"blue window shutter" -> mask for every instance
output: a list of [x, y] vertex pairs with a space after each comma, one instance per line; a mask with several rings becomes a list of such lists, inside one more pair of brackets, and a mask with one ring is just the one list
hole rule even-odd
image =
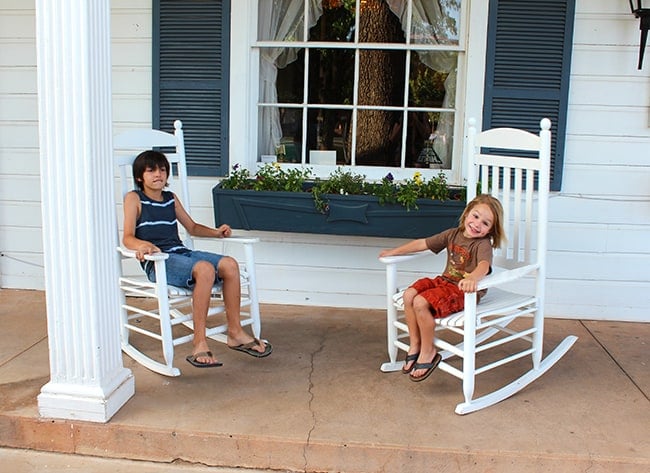
[[575, 4], [575, 0], [545, 0], [541, 2], [527, 2], [519, 0], [490, 0], [484, 114], [483, 121], [485, 129], [504, 126], [522, 128], [538, 134], [540, 118], [547, 117], [552, 120], [552, 138], [551, 190], [560, 190], [561, 184], [566, 127]]
[[230, 1], [212, 0], [153, 0], [153, 126], [166, 131], [173, 131], [173, 122], [178, 119], [183, 122], [189, 175], [222, 176], [228, 173], [228, 82]]

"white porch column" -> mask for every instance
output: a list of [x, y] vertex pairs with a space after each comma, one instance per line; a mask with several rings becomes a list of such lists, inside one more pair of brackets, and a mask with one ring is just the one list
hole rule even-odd
[[113, 189], [110, 38], [110, 0], [36, 0], [41, 182], [45, 273], [50, 368], [51, 376], [38, 397], [39, 415], [46, 417], [105, 422], [134, 394], [134, 381], [131, 371], [123, 367], [120, 344], [118, 274], [115, 250], [117, 240]]

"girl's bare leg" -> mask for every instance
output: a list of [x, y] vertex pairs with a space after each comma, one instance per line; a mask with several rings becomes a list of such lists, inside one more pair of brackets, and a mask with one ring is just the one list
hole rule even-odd
[[[430, 363], [436, 355], [437, 351], [433, 343], [435, 330], [435, 320], [432, 313], [430, 304], [422, 296], [416, 296], [413, 301], [413, 307], [417, 324], [419, 328], [420, 348], [420, 354], [416, 363]], [[425, 374], [426, 368], [412, 371], [411, 376], [416, 378]]]
[[[413, 355], [420, 352], [421, 340], [420, 331], [416, 317], [415, 309], [413, 305], [414, 298], [417, 296], [417, 291], [411, 287], [405, 290], [403, 297], [404, 305], [405, 319], [409, 332], [409, 349], [407, 353], [409, 355]], [[408, 371], [416, 361], [410, 361], [405, 364], [403, 370]]]

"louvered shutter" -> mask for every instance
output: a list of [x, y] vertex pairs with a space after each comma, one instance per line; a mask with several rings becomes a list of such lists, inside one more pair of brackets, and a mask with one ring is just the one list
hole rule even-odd
[[228, 162], [228, 66], [230, 2], [215, 0], [155, 0], [153, 15], [153, 127], [172, 132], [174, 120], [179, 119], [183, 122], [189, 175], [220, 176], [227, 174]]
[[575, 0], [550, 0], [538, 1], [504, 0], [490, 0], [484, 114], [483, 121], [485, 128], [505, 126], [525, 129], [538, 134], [540, 118], [547, 117], [552, 120], [552, 138], [551, 190], [560, 190], [565, 139]]

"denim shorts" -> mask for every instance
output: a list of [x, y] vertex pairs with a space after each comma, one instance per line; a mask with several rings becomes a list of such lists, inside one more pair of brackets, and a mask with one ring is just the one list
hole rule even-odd
[[[192, 276], [192, 271], [195, 264], [200, 261], [207, 261], [214, 265], [216, 275], [215, 278], [215, 283], [222, 282], [218, 275], [218, 264], [223, 255], [202, 251], [194, 250], [178, 253], [168, 253], [169, 257], [165, 262], [166, 269], [167, 283], [174, 286], [193, 289], [195, 282]], [[153, 262], [147, 262], [144, 268], [148, 278], [152, 282], [156, 282], [154, 266]]]

